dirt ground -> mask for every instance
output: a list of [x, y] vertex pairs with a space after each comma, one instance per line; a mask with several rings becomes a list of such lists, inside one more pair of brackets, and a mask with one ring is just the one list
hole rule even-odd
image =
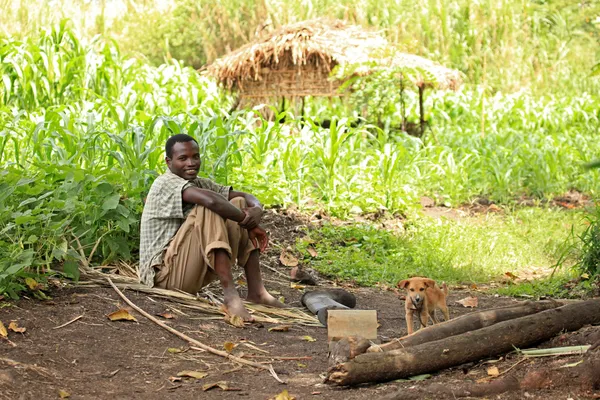
[[[270, 361], [279, 375], [287, 384], [279, 384], [266, 372], [236, 365], [220, 357], [190, 349], [188, 344], [132, 310], [137, 321], [110, 321], [106, 315], [126, 306], [112, 289], [67, 285], [62, 288], [54, 288], [49, 292], [50, 300], [42, 301], [24, 298], [16, 302], [3, 302], [0, 311], [0, 320], [7, 326], [12, 319], [27, 330], [23, 333], [9, 332], [9, 341], [0, 342], [0, 399], [48, 399], [66, 397], [73, 399], [160, 399], [231, 398], [270, 399], [285, 390], [298, 399], [376, 399], [399, 390], [413, 391], [432, 382], [453, 386], [487, 377], [487, 368], [492, 364], [484, 362], [460, 366], [437, 373], [425, 381], [398, 381], [384, 384], [366, 385], [350, 389], [333, 387], [322, 383], [327, 369], [327, 330], [322, 327], [292, 326], [288, 332], [272, 332], [268, 330], [273, 324], [250, 324], [242, 329], [231, 326], [220, 318], [183, 308], [172, 302], [129, 290], [124, 293], [136, 304], [151, 314], [171, 313], [174, 318], [165, 321], [172, 327], [220, 350], [227, 341], [236, 344], [233, 354], [255, 361]], [[270, 268], [264, 268], [267, 288], [284, 297], [287, 304], [298, 308], [303, 290], [293, 288], [281, 277], [290, 271], [278, 262], [279, 253], [300, 234], [301, 221], [291, 216], [271, 211], [267, 214], [266, 222], [272, 238], [272, 245], [263, 262]], [[357, 309], [376, 309], [380, 326], [378, 332], [382, 341], [404, 335], [406, 331], [402, 302], [393, 292], [375, 288], [361, 288], [345, 285], [357, 298]], [[452, 318], [473, 311], [517, 303], [516, 299], [493, 296], [474, 289], [452, 288], [448, 303]], [[527, 398], [538, 399], [566, 399], [593, 398], [594, 394], [553, 389], [538, 393], [513, 393], [493, 397], [501, 399]], [[544, 366], [558, 366], [579, 361], [580, 355], [549, 359], [534, 359], [519, 364], [509, 372], [522, 376], [528, 369]], [[488, 360], [502, 372], [513, 366], [519, 360], [516, 355]], [[477, 309], [466, 308], [455, 302], [470, 295], [479, 297]], [[203, 379], [177, 378], [177, 374], [185, 370], [201, 371], [207, 374]], [[545, 345], [567, 345], [571, 335], [564, 335]], [[225, 381], [227, 390], [218, 387], [203, 392], [203, 385]], [[336, 283], [319, 276], [319, 286], [326, 287]], [[302, 358], [290, 360], [270, 360], [272, 356]], [[587, 331], [598, 331], [600, 327], [588, 327]], [[65, 326], [60, 326], [80, 316], [78, 320]], [[307, 335], [316, 341], [307, 341]]]

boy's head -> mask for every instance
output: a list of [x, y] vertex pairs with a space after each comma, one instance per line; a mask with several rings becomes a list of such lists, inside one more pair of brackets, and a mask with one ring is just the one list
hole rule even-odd
[[196, 179], [201, 163], [198, 143], [194, 138], [185, 134], [177, 134], [168, 139], [165, 146], [165, 160], [171, 172], [187, 180], [191, 180]]

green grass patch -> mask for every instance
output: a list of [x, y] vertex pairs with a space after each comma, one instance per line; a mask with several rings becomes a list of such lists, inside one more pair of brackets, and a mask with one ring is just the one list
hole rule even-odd
[[584, 279], [573, 270], [566, 270], [552, 277], [546, 277], [541, 279], [513, 284], [509, 284], [494, 291], [496, 293], [506, 296], [522, 296], [537, 298], [543, 297], [564, 298], [583, 298], [588, 297], [598, 289], [598, 283], [593, 279]]
[[[577, 232], [582, 229], [582, 213], [575, 211], [560, 211], [548, 209], [531, 208], [511, 211], [504, 215], [483, 215], [455, 220], [424, 217], [406, 223], [404, 232], [393, 232], [367, 224], [359, 224], [348, 226], [325, 225], [319, 229], [309, 231], [308, 237], [299, 241], [298, 248], [306, 254], [305, 261], [320, 272], [343, 279], [353, 280], [362, 285], [372, 285], [378, 282], [391, 284], [410, 276], [427, 276], [437, 280], [452, 283], [486, 283], [509, 271], [516, 275], [529, 273], [533, 270], [546, 271], [556, 262], [569, 244], [572, 229]], [[306, 253], [306, 248], [311, 242], [319, 255], [313, 259]]]

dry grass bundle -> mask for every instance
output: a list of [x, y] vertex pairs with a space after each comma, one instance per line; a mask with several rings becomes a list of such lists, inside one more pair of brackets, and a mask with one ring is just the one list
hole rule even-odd
[[[81, 278], [79, 282], [79, 286], [88, 287], [109, 286], [106, 278], [110, 278], [115, 285], [121, 289], [128, 289], [153, 295], [179, 304], [186, 308], [197, 310], [212, 315], [224, 316], [225, 314], [221, 307], [213, 304], [207, 300], [200, 298], [184, 292], [155, 288], [151, 288], [140, 283], [137, 278], [111, 273], [106, 273], [94, 268], [85, 268], [81, 267]], [[290, 308], [286, 309], [282, 309], [249, 303], [246, 303], [246, 307], [250, 310], [256, 322], [292, 325], [290, 324], [309, 326], [322, 326], [314, 316], [307, 313], [301, 309]]]

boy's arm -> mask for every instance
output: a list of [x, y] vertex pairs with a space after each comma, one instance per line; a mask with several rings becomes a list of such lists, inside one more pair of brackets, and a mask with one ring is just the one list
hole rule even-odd
[[222, 196], [210, 190], [202, 189], [195, 187], [189, 187], [182, 192], [182, 198], [184, 202], [202, 206], [216, 213], [225, 219], [229, 219], [238, 222], [238, 223], [243, 222], [247, 215], [246, 213], [233, 205]]

